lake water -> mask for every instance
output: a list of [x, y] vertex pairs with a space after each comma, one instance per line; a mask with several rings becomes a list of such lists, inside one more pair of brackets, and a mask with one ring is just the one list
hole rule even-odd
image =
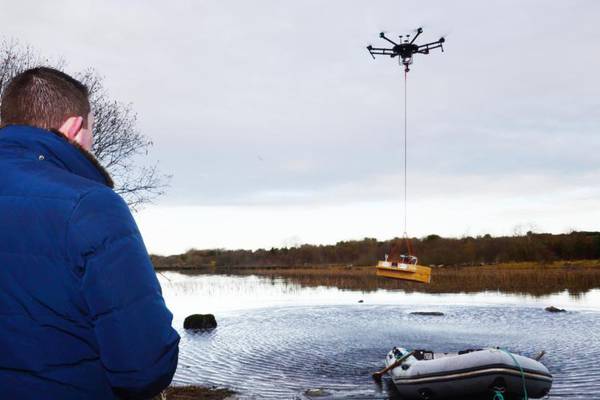
[[[324, 398], [346, 399], [399, 399], [388, 377], [379, 385], [369, 375], [382, 368], [385, 355], [394, 346], [446, 351], [499, 346], [530, 357], [542, 350], [547, 352], [542, 361], [554, 376], [554, 384], [550, 394], [553, 399], [581, 399], [600, 398], [600, 290], [593, 290], [583, 295], [571, 296], [567, 292], [541, 297], [513, 295], [491, 292], [472, 294], [431, 294], [381, 290], [367, 293], [322, 287], [308, 288], [276, 279], [214, 275], [188, 275], [168, 271], [159, 277], [166, 302], [174, 315], [174, 325], [181, 336], [179, 365], [173, 381], [174, 385], [195, 385], [227, 387], [241, 394], [243, 398], [272, 399], [304, 399], [306, 389], [321, 388], [330, 394]], [[216, 316], [218, 328], [208, 333], [189, 333], [182, 329], [184, 317], [194, 313], [211, 313]], [[410, 315], [414, 311], [442, 311], [445, 315], [440, 317]], [[565, 308], [569, 312], [553, 314], [543, 311], [549, 305]]]

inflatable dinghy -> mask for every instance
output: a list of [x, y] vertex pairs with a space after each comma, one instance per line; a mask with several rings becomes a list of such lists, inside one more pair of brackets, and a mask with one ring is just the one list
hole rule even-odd
[[436, 353], [424, 350], [416, 350], [411, 353], [402, 348], [393, 348], [385, 359], [386, 367], [394, 367], [389, 372], [402, 399], [412, 399], [427, 400], [458, 398], [485, 395], [489, 398], [490, 393], [501, 392], [505, 398], [522, 398], [525, 389], [529, 398], [542, 398], [549, 392], [552, 384], [552, 376], [546, 367], [538, 361], [500, 349], [465, 350], [457, 353]]

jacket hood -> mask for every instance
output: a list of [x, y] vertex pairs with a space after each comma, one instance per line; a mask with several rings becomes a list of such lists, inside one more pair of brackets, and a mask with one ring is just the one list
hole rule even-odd
[[0, 129], [0, 148], [5, 144], [16, 145], [21, 148], [24, 152], [31, 153], [37, 157], [42, 157], [46, 161], [52, 162], [55, 165], [70, 172], [106, 185], [113, 189], [114, 183], [108, 172], [90, 152], [82, 148], [78, 143], [68, 140], [62, 133], [52, 130], [48, 130], [26, 125], [10, 125]]

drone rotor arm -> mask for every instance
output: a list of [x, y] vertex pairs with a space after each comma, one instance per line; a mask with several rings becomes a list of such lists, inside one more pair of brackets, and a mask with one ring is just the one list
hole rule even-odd
[[417, 53], [424, 54], [429, 54], [430, 51], [434, 49], [441, 48], [442, 48], [442, 52], [443, 50], [442, 44], [438, 44], [438, 45], [426, 47], [418, 50]]
[[423, 31], [423, 29], [422, 28], [418, 28], [417, 31], [416, 35], [415, 35], [410, 43], [411, 44], [413, 44], [415, 41]]
[[441, 48], [443, 51], [443, 44], [440, 43], [440, 44], [430, 47], [429, 50], [435, 49], [437, 48]]
[[385, 36], [384, 32], [381, 32], [380, 35], [381, 38], [387, 41], [395, 46], [397, 45], [399, 45], [387, 37]]
[[441, 48], [442, 53], [443, 51], [443, 41], [437, 41], [435, 42], [429, 43], [418, 46], [417, 54], [418, 53], [425, 54], [429, 54], [430, 51], [439, 48]]
[[421, 45], [418, 46], [419, 50], [421, 50], [421, 48], [430, 48], [428, 49], [434, 48], [431, 46], [441, 47], [441, 46], [444, 42], [444, 40], [440, 39], [440, 40], [433, 42]]
[[370, 50], [368, 51], [372, 54], [370, 55], [386, 55], [393, 56], [398, 55], [392, 49], [380, 48], [376, 48], [372, 47], [368, 49]]

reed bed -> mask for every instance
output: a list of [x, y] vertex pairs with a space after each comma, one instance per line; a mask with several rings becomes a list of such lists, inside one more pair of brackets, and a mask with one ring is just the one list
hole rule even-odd
[[495, 291], [541, 296], [567, 290], [573, 295], [581, 294], [595, 288], [600, 288], [600, 260], [590, 260], [571, 262], [556, 262], [548, 264], [526, 263], [510, 263], [485, 266], [445, 267], [432, 269], [432, 279], [430, 284], [424, 284], [378, 277], [373, 267], [331, 265], [327, 266], [318, 266], [251, 268], [230, 268], [225, 271], [221, 270], [214, 272], [238, 275], [255, 275], [273, 278], [281, 278], [289, 282], [311, 287], [325, 286], [351, 290], [372, 291], [383, 289], [427, 292], [432, 293], [449, 293]]

